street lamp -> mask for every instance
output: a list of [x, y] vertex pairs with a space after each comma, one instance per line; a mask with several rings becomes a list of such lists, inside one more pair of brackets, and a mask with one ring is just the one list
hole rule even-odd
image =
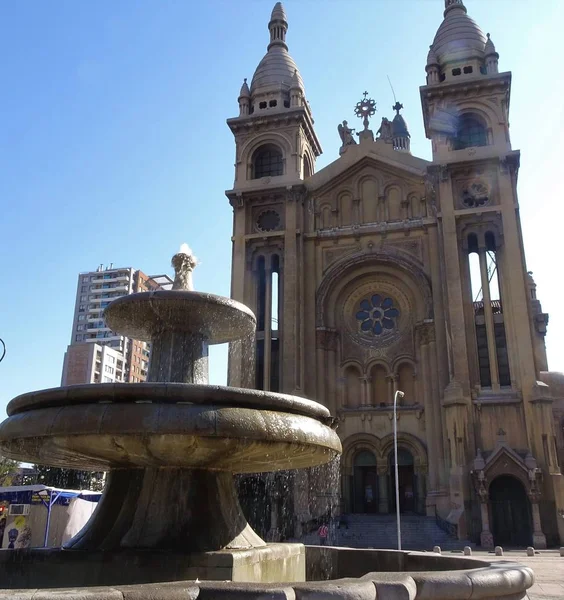
[[393, 408], [393, 423], [394, 445], [395, 469], [395, 487], [396, 509], [397, 531], [397, 542], [398, 550], [401, 550], [401, 537], [400, 514], [399, 491], [398, 466], [398, 455], [397, 432], [397, 397], [402, 398], [405, 396], [404, 392], [397, 390], [394, 395]]

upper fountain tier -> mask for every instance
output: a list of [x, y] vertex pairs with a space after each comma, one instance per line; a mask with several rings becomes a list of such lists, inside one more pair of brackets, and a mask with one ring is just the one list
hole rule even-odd
[[149, 341], [159, 337], [165, 332], [173, 332], [203, 339], [207, 344], [219, 344], [234, 341], [254, 333], [256, 324], [255, 316], [248, 307], [231, 299], [207, 293], [195, 292], [193, 288], [192, 272], [197, 264], [197, 259], [186, 244], [182, 244], [179, 252], [172, 257], [172, 265], [175, 270], [175, 279], [171, 291], [158, 291], [137, 293], [121, 297], [111, 303], [104, 313], [105, 320], [112, 329], [134, 339]]

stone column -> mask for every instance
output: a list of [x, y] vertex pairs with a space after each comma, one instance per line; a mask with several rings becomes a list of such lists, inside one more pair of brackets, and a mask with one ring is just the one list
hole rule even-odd
[[317, 395], [316, 400], [322, 404], [327, 405], [326, 395], [325, 391], [326, 373], [325, 364], [326, 352], [324, 348], [320, 347], [319, 342], [319, 334], [316, 341], [316, 372], [317, 378], [316, 385]]
[[546, 542], [546, 538], [542, 530], [539, 507], [540, 495], [538, 488], [533, 490], [528, 494], [531, 502], [533, 525], [533, 546], [537, 549], [546, 549], [547, 545]]
[[381, 514], [386, 514], [389, 512], [388, 495], [388, 469], [387, 465], [382, 465], [377, 468], [378, 475], [379, 493], [379, 503], [378, 512]]
[[370, 386], [369, 384], [370, 378], [362, 375], [359, 379], [361, 386], [361, 400], [360, 404], [363, 406], [367, 406], [371, 404], [370, 391]]
[[264, 340], [264, 363], [263, 374], [264, 378], [263, 385], [263, 389], [267, 391], [271, 389], [271, 361], [272, 339], [272, 264], [271, 266], [272, 256], [270, 256], [265, 267], [265, 307]]
[[434, 406], [435, 403], [440, 410], [439, 403], [439, 398], [433, 396], [431, 384], [436, 374], [432, 372], [430, 354], [430, 342], [432, 337], [434, 344], [434, 339], [433, 330], [434, 326], [432, 322], [426, 322], [418, 327], [418, 334], [420, 346], [420, 358], [422, 366], [421, 373], [423, 384], [424, 405], [428, 447], [429, 483], [429, 492], [436, 492], [439, 487], [438, 467], [440, 459], [438, 448], [438, 439], [441, 434], [440, 411], [437, 422], [437, 415]]
[[335, 385], [337, 376], [336, 358], [337, 342], [338, 335], [336, 330], [319, 326], [316, 331], [317, 373], [318, 400], [328, 407], [334, 417], [337, 411], [337, 390]]
[[484, 310], [484, 314], [488, 347], [489, 365], [492, 389], [495, 391], [499, 391], [499, 377], [497, 359], [493, 314], [491, 303], [491, 296], [490, 292], [487, 268], [486, 248], [480, 246], [479, 251], [479, 258]]
[[481, 517], [482, 525], [482, 530], [480, 536], [480, 542], [481, 546], [485, 549], [492, 549], [494, 546], [493, 536], [490, 530], [489, 519], [489, 515], [487, 499], [487, 494], [485, 499], [481, 499], [480, 504]]
[[424, 466], [420, 466], [414, 468], [414, 473], [416, 477], [416, 501], [415, 508], [417, 512], [421, 508], [425, 509], [426, 504], [426, 500], [425, 479], [427, 472], [426, 468]]
[[443, 418], [439, 394], [438, 377], [437, 348], [434, 325], [429, 324], [428, 334], [429, 346], [428, 352], [429, 364], [429, 373], [431, 397], [431, 404], [433, 415], [433, 421], [435, 434], [434, 436], [435, 456], [433, 460], [433, 468], [437, 481], [437, 485], [433, 489], [445, 490], [448, 479], [444, 450], [443, 425]]

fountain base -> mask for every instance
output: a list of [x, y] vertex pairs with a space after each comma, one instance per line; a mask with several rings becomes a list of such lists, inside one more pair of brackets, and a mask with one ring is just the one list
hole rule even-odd
[[246, 550], [265, 547], [265, 543], [248, 524], [240, 506], [232, 474], [228, 472], [164, 467], [160, 468], [117, 469], [110, 471], [106, 488], [96, 511], [83, 529], [65, 545], [65, 550], [96, 551], [111, 551], [123, 549], [148, 550], [163, 550], [188, 554], [225, 550]]
[[39, 549], [0, 551], [0, 588], [17, 589], [36, 588], [84, 588], [95, 586], [139, 585], [196, 580], [247, 582], [255, 583], [294, 582], [304, 582], [306, 573], [305, 550], [303, 544], [285, 544], [277, 543], [247, 550], [228, 550], [200, 553], [175, 553], [167, 551], [133, 550], [87, 552], [61, 549]]
[[[207, 564], [195, 566], [196, 557], [177, 553], [149, 551], [90, 552], [68, 551], [56, 549], [34, 550], [0, 550], [0, 600], [180, 600], [263, 600], [267, 597], [281, 600], [327, 598], [338, 600], [451, 600], [455, 598], [475, 598], [481, 600], [524, 600], [533, 580], [532, 569], [509, 561], [492, 563], [465, 557], [451, 557], [430, 553], [306, 546], [299, 544], [270, 544], [263, 548], [250, 550], [210, 552], [200, 556]], [[231, 560], [232, 575], [226, 573]]]

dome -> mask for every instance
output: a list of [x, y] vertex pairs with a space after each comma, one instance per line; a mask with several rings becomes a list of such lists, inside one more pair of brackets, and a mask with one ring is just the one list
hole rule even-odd
[[439, 63], [442, 67], [446, 64], [471, 58], [484, 58], [484, 53], [486, 42], [486, 37], [480, 28], [467, 14], [466, 8], [460, 2], [446, 7], [444, 19], [435, 36], [432, 47]]
[[402, 115], [398, 112], [392, 121], [392, 137], [410, 137], [407, 124], [405, 120]]
[[275, 45], [271, 47], [267, 53], [260, 62], [253, 76], [250, 89], [252, 95], [263, 88], [275, 85], [284, 87], [289, 89], [292, 85], [294, 74], [296, 71], [298, 81], [302, 91], [304, 87], [303, 81], [294, 61], [286, 49], [282, 46]]

